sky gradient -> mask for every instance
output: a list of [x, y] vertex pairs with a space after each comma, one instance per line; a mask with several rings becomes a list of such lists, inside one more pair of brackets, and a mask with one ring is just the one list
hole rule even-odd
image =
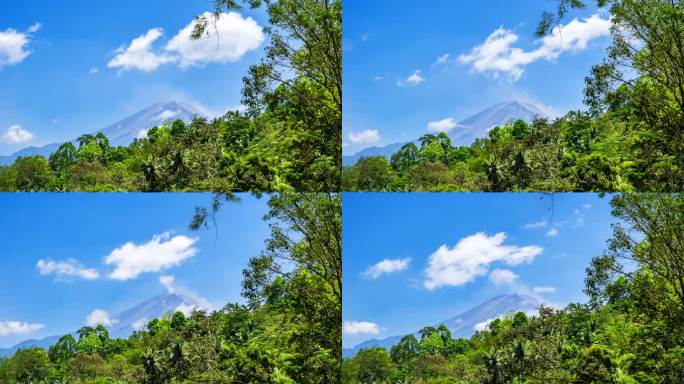
[[[266, 202], [244, 194], [242, 203], [225, 205], [217, 217], [217, 229], [190, 231], [188, 227], [196, 206], [208, 206], [211, 202], [211, 194], [0, 194], [0, 241], [2, 248], [0, 255], [0, 347], [8, 347], [23, 340], [72, 332], [86, 324], [87, 316], [97, 309], [105, 310], [112, 316], [152, 297], [167, 292], [160, 276], [174, 276], [172, 287], [178, 293], [204, 299], [213, 307], [221, 307], [230, 302], [241, 302], [242, 271], [250, 257], [258, 255], [270, 231], [262, 219], [267, 210]], [[2, 334], [3, 323], [18, 322], [25, 325], [43, 325], [32, 332]], [[143, 262], [145, 254], [158, 256], [168, 263]], [[156, 244], [154, 236], [169, 233]], [[68, 270], [64, 265], [77, 266]]]
[[[497, 295], [515, 293], [532, 295], [558, 307], [586, 300], [583, 293], [585, 270], [592, 257], [600, 255], [611, 233], [610, 196], [600, 197], [594, 194], [555, 194], [552, 202], [548, 196], [530, 193], [488, 194], [468, 193], [354, 194], [346, 193], [343, 202], [343, 246], [344, 288], [343, 321], [374, 323], [378, 331], [343, 335], [343, 345], [349, 348], [364, 340], [406, 334], [455, 316]], [[437, 254], [446, 258], [454, 269], [442, 268], [430, 258]]]
[[25, 147], [64, 141], [105, 127], [155, 103], [171, 101], [187, 101], [212, 115], [223, 114], [226, 110], [240, 106], [242, 79], [248, 67], [260, 59], [267, 36], [258, 36], [268, 20], [263, 10], [243, 9], [220, 24], [221, 44], [206, 41], [198, 45], [190, 44], [182, 33], [192, 22], [195, 16], [214, 10], [211, 2], [202, 0], [122, 0], [114, 2], [66, 0], [57, 2], [45, 0], [0, 3], [0, 155], [6, 155]]
[[452, 118], [457, 122], [498, 103], [517, 100], [535, 103], [554, 115], [582, 108], [584, 81], [592, 66], [601, 62], [610, 39], [607, 35], [609, 24], [602, 11], [590, 7], [579, 13], [573, 13], [564, 24], [577, 20], [556, 39], [542, 41], [535, 38], [534, 33], [542, 12], [553, 6], [553, 2], [495, 0], [480, 2], [437, 0], [428, 2], [379, 0], [370, 2], [362, 0], [346, 0], [344, 6], [344, 126], [345, 154], [352, 154], [363, 148], [413, 140], [428, 132], [428, 124]]

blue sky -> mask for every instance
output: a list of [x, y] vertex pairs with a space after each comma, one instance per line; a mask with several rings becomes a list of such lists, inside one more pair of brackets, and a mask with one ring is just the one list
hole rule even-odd
[[[538, 194], [517, 193], [507, 194], [420, 194], [345, 194], [343, 204], [343, 265], [345, 273], [343, 292], [343, 321], [375, 323], [378, 332], [343, 333], [343, 345], [349, 347], [367, 339], [406, 334], [453, 317], [497, 295], [513, 293], [521, 293], [533, 295], [555, 306], [562, 307], [571, 302], [583, 302], [586, 298], [583, 293], [585, 270], [592, 257], [600, 255], [611, 235], [610, 196], [600, 197], [594, 194], [555, 194], [553, 205], [548, 197]], [[431, 260], [435, 254], [444, 256], [448, 263], [439, 265]]]
[[350, 154], [366, 147], [412, 140], [427, 132], [426, 126], [431, 122], [452, 118], [457, 122], [497, 103], [515, 100], [534, 102], [556, 115], [582, 107], [584, 80], [592, 65], [600, 63], [610, 39], [607, 35], [609, 25], [603, 11], [591, 8], [573, 14], [564, 23], [562, 37], [539, 41], [533, 35], [542, 11], [553, 8], [554, 2], [497, 0], [468, 2], [448, 0], [435, 0], [430, 2], [379, 0], [370, 2], [363, 0], [346, 0], [344, 4], [344, 153]]
[[[209, 113], [220, 114], [240, 104], [241, 79], [249, 66], [260, 59], [267, 36], [260, 34], [268, 19], [262, 10], [243, 9], [239, 15], [232, 15], [219, 24], [220, 45], [207, 41], [193, 44], [181, 33], [196, 16], [213, 9], [212, 2], [203, 0], [119, 0], [115, 2], [67, 0], [57, 2], [48, 0], [32, 0], [15, 2], [3, 1], [0, 5], [0, 155], [9, 154], [23, 147], [67, 140], [105, 127], [154, 103], [174, 100], [192, 102]], [[131, 49], [133, 39], [147, 36]]]
[[[87, 315], [100, 308], [113, 316], [153, 296], [165, 293], [166, 289], [160, 281], [160, 276], [174, 276], [173, 287], [175, 292], [206, 300], [212, 307], [220, 307], [230, 302], [240, 302], [242, 271], [250, 257], [258, 255], [270, 231], [262, 219], [267, 210], [266, 201], [243, 195], [243, 203], [226, 205], [217, 217], [218, 233], [213, 230], [191, 231], [187, 228], [196, 206], [207, 206], [211, 201], [211, 195], [205, 194], [1, 194], [0, 199], [0, 242], [2, 246], [0, 257], [0, 347], [7, 347], [23, 340], [71, 332], [86, 324]], [[7, 332], [8, 322], [19, 322], [25, 333]], [[155, 244], [154, 236], [169, 232]], [[108, 256], [115, 262], [106, 263]]]

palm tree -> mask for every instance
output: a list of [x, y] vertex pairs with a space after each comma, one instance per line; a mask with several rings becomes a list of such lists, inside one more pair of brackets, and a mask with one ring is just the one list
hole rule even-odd
[[163, 169], [163, 161], [153, 155], [148, 155], [148, 156], [143, 163], [143, 173], [149, 187], [148, 189], [153, 191], [162, 190], [161, 180], [164, 180]]
[[84, 134], [77, 138], [77, 142], [79, 143], [79, 147], [82, 147], [88, 144], [93, 141], [96, 141], [96, 137], [90, 134]]
[[161, 352], [148, 348], [143, 355], [142, 358], [143, 367], [145, 371], [148, 380], [146, 381], [150, 384], [163, 384], [163, 362]]

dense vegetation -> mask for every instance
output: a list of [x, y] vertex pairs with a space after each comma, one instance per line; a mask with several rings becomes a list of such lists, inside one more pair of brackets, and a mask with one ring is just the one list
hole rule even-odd
[[[12, 165], [0, 168], [0, 191], [291, 191], [340, 191], [341, 148], [341, 0], [245, 0], [252, 7], [266, 7], [271, 26], [266, 29], [271, 39], [264, 59], [251, 67], [244, 80], [242, 103], [248, 108], [244, 113], [231, 112], [213, 121], [199, 118], [187, 125], [177, 121], [172, 124], [150, 130], [147, 138], [138, 140], [126, 147], [111, 148], [105, 135], [83, 135], [78, 140], [78, 147], [68, 142], [48, 159], [39, 156], [20, 158]], [[196, 24], [194, 38], [212, 38], [211, 18], [201, 17]], [[234, 0], [216, 0], [216, 13], [240, 7]]]
[[[230, 304], [214, 312], [195, 311], [187, 318], [181, 312], [148, 322], [146, 329], [136, 332], [126, 340], [110, 338], [105, 327], [84, 327], [78, 330], [76, 338], [67, 334], [46, 351], [40, 348], [23, 349], [8, 359], [0, 359], [0, 382], [4, 384], [26, 383], [112, 384], [135, 383], [159, 384], [172, 383], [223, 383], [324, 384], [340, 382], [341, 336], [341, 196], [336, 194], [282, 194], [271, 196], [269, 202], [270, 210], [265, 219], [269, 221], [272, 231], [262, 254], [253, 258], [244, 270], [243, 293], [245, 304]], [[191, 227], [198, 228], [212, 223], [209, 216], [226, 200], [218, 197], [211, 209], [199, 209]]]
[[[684, 2], [677, 0], [597, 0], [597, 4], [608, 8], [613, 24], [612, 43], [602, 64], [594, 66], [590, 75], [586, 79], [585, 102], [589, 110], [572, 112], [553, 122], [539, 120], [528, 125], [521, 122], [495, 129], [484, 138], [467, 147], [453, 147], [446, 136], [425, 135], [420, 139], [421, 147], [409, 143], [389, 161], [381, 158], [366, 158], [343, 171], [343, 191], [578, 191], [681, 191], [684, 187]], [[558, 12], [545, 14], [539, 26], [539, 35], [543, 36], [566, 16], [571, 9], [585, 7], [581, 0], [559, 0]]]
[[585, 291], [589, 298], [586, 304], [572, 304], [561, 310], [541, 306], [537, 315], [529, 317], [521, 312], [491, 322], [486, 331], [477, 332], [471, 339], [453, 339], [447, 327], [426, 327], [420, 331], [420, 340], [412, 335], [406, 336], [389, 351], [379, 348], [364, 350], [343, 362], [343, 383], [479, 383], [492, 384], [515, 383], [637, 383], [664, 384], [684, 382], [684, 259], [684, 195], [656, 194], [626, 194], [614, 197], [611, 203], [614, 215], [618, 220], [604, 254], [593, 259], [586, 272]]

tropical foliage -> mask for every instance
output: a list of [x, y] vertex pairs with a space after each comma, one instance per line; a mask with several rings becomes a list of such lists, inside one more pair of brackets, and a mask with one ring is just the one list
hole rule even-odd
[[[528, 125], [520, 121], [491, 131], [488, 136], [467, 147], [454, 147], [446, 135], [425, 135], [420, 140], [420, 147], [409, 143], [389, 160], [378, 158], [363, 159], [343, 171], [343, 190], [396, 191], [581, 191], [681, 191], [684, 187], [684, 47], [684, 3], [680, 1], [660, 0], [596, 0], [597, 5], [606, 7], [611, 15], [613, 41], [602, 64], [594, 66], [586, 81], [585, 100], [588, 110], [571, 112], [555, 121], [537, 120]], [[543, 36], [564, 19], [572, 9], [586, 7], [585, 1], [577, 0], [559, 0], [557, 12], [544, 14], [539, 26], [538, 35]]]
[[492, 321], [486, 330], [478, 332], [469, 339], [454, 339], [445, 326], [423, 328], [417, 337], [409, 334], [389, 350], [378, 348], [363, 350], [343, 362], [343, 383], [479, 383], [492, 384], [515, 383], [660, 383], [684, 383], [684, 285], [684, 243], [682, 237], [684, 226], [684, 195], [656, 194], [626, 194], [614, 197], [611, 203], [614, 216], [620, 220], [613, 228], [613, 235], [604, 254], [593, 259], [586, 272], [585, 289], [590, 301], [583, 304], [571, 304], [560, 310], [542, 306], [535, 317], [520, 312]]
[[[242, 102], [246, 107], [246, 112], [232, 112], [212, 121], [198, 118], [189, 125], [179, 121], [149, 130], [147, 138], [137, 140], [127, 147], [110, 147], [108, 139], [102, 134], [80, 136], [77, 146], [67, 142], [47, 159], [39, 156], [20, 158], [12, 165], [0, 168], [0, 191], [291, 191], [340, 191], [341, 148], [341, 11], [341, 0], [245, 0], [249, 7], [265, 7], [271, 25], [265, 30], [271, 35], [264, 59], [251, 67], [243, 80]], [[199, 17], [194, 32], [194, 38], [212, 38], [211, 17]], [[231, 0], [215, 0], [216, 13], [239, 8], [239, 4]]]
[[[36, 348], [23, 349], [6, 359], [0, 359], [0, 382], [9, 384], [30, 383], [108, 384], [131, 383], [163, 384], [170, 383], [221, 383], [324, 384], [340, 382], [341, 343], [341, 196], [334, 194], [278, 194], [269, 197], [270, 212], [264, 217], [271, 225], [271, 235], [267, 240], [263, 253], [253, 258], [244, 270], [243, 293], [245, 304], [231, 304], [210, 313], [196, 310], [188, 316], [178, 312], [150, 321], [145, 328], [126, 339], [112, 339], [105, 327], [82, 327], [75, 336], [66, 335], [47, 350]], [[192, 227], [197, 228], [212, 224], [202, 209], [198, 209], [198, 216], [193, 220]], [[225, 202], [222, 196], [216, 199]]]

